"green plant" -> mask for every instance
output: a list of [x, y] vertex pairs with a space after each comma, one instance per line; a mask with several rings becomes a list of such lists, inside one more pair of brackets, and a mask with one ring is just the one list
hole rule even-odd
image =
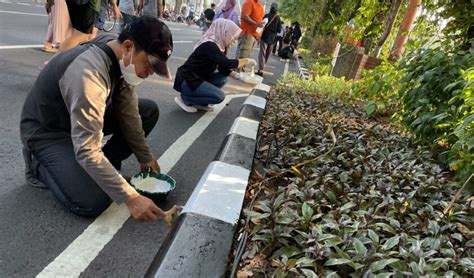
[[449, 163], [452, 169], [459, 171], [460, 176], [465, 177], [469, 176], [472, 173], [474, 173], [474, 67], [472, 67], [463, 74], [465, 85], [460, 93], [455, 95], [451, 101], [454, 102], [458, 98], [462, 98], [463, 104], [458, 108], [460, 116], [457, 122], [457, 125], [449, 135], [449, 137], [452, 137], [453, 142], [452, 146], [447, 155]]
[[331, 76], [316, 76], [312, 77], [308, 80], [300, 80], [295, 74], [289, 74], [280, 80], [280, 84], [288, 84], [293, 87], [297, 90], [301, 90], [309, 93], [310, 94], [316, 94], [348, 101], [351, 97], [350, 93], [353, 82], [347, 81], [343, 78], [339, 78]]
[[398, 95], [399, 85], [399, 81], [403, 75], [403, 71], [399, 69], [397, 63], [384, 62], [380, 65], [372, 70], [363, 70], [362, 79], [354, 83], [353, 90], [354, 96], [360, 99], [364, 104], [364, 109], [367, 114], [371, 115], [375, 113], [378, 114], [392, 114], [398, 110], [400, 104]]
[[474, 226], [472, 215], [474, 200], [465, 195], [453, 201], [453, 206], [443, 215], [448, 203], [458, 188], [437, 165], [426, 148], [413, 145], [393, 124], [382, 124], [367, 116], [358, 105], [341, 103], [338, 99], [319, 93], [316, 86], [294, 80], [294, 76], [284, 80], [268, 96], [267, 112], [262, 123], [256, 165], [248, 193], [261, 192], [253, 207], [244, 211], [251, 221], [245, 228], [249, 237], [242, 261], [243, 272], [258, 277], [438, 277], [469, 277], [474, 270], [472, 230]]
[[472, 123], [474, 113], [472, 107], [472, 70], [468, 70], [474, 63], [474, 49], [465, 50], [444, 40], [436, 42], [438, 47], [422, 48], [411, 51], [401, 63], [405, 73], [401, 80], [400, 95], [402, 106], [400, 117], [405, 127], [411, 131], [415, 140], [431, 146], [440, 161], [450, 166], [452, 170], [460, 170], [459, 174], [463, 177], [472, 170], [472, 142], [473, 138]]
[[313, 63], [311, 67], [311, 71], [312, 75], [321, 76], [329, 75], [331, 65], [332, 57], [322, 57], [317, 60], [317, 61]]

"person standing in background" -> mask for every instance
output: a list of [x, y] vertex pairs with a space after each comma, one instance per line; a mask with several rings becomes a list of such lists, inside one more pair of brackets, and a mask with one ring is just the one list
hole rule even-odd
[[158, 17], [158, 7], [160, 6], [159, 1], [161, 0], [142, 0], [143, 2], [143, 10], [140, 15], [149, 15], [153, 16]]
[[265, 26], [259, 43], [260, 49], [258, 57], [258, 70], [255, 74], [260, 75], [258, 76], [263, 76], [263, 71], [264, 67], [268, 60], [271, 52], [272, 51], [272, 47], [276, 40], [277, 34], [282, 30], [281, 21], [277, 13], [277, 3], [272, 3], [269, 13], [265, 15], [264, 19], [268, 22]]
[[261, 34], [257, 32], [257, 27], [263, 27], [264, 25], [262, 22], [264, 14], [264, 7], [260, 0], [247, 0], [242, 6], [241, 17], [241, 21], [240, 28], [242, 29], [242, 33], [238, 41], [237, 51], [236, 54], [236, 58], [240, 59], [249, 57], [252, 49], [254, 45], [256, 38], [259, 39]]
[[74, 29], [71, 37], [65, 40], [61, 45], [58, 52], [62, 52], [68, 49], [72, 48], [76, 46], [80, 43], [84, 41], [88, 41], [91, 34], [92, 34], [95, 22], [96, 16], [100, 9], [100, 4], [101, 0], [89, 0], [88, 2], [79, 0], [66, 0], [66, 2], [72, 25]]
[[73, 29], [69, 18], [69, 14], [67, 8], [65, 0], [49, 0], [45, 2], [45, 7], [48, 14], [48, 30], [45, 42], [43, 47], [43, 51], [51, 53], [57, 52], [59, 47], [61, 43], [71, 36]]
[[71, 23], [70, 17], [67, 6], [66, 0], [54, 0], [55, 4], [52, 9], [53, 19], [53, 34], [55, 46], [59, 48], [63, 42], [73, 35], [73, 27]]
[[280, 32], [279, 31], [276, 38], [276, 42], [274, 43], [272, 53], [275, 54], [276, 54], [277, 46], [278, 44], [278, 50], [279, 52], [282, 48], [283, 42], [283, 38], [285, 34], [286, 28], [287, 28], [283, 21], [280, 23], [282, 24]]
[[98, 31], [103, 29], [105, 23], [105, 19], [109, 3], [110, 3], [111, 6], [113, 10], [115, 18], [118, 19], [122, 17], [120, 10], [117, 4], [117, 0], [99, 0], [101, 1], [100, 8], [95, 20], [93, 31], [89, 39], [90, 40], [94, 39], [97, 35]]
[[119, 5], [119, 7], [122, 17], [120, 21], [120, 25], [119, 28], [120, 32], [124, 30], [126, 26], [130, 24], [135, 17], [136, 19], [138, 12], [137, 14], [138, 9], [141, 5], [141, 1], [142, 0], [138, 0], [140, 3], [136, 3], [135, 0], [120, 0]]
[[235, 9], [237, 0], [224, 0], [224, 1], [218, 8], [215, 14], [214, 19], [222, 18], [231, 20], [239, 26], [240, 26], [240, 19], [238, 13]]
[[[72, 35], [68, 38], [60, 45], [58, 53], [77, 46], [79, 43], [91, 40], [97, 33], [97, 29], [95, 26], [97, 18], [99, 15], [102, 0], [65, 0], [67, 5], [67, 9], [69, 13], [70, 20], [72, 24], [73, 29]], [[120, 11], [116, 4], [116, 0], [110, 0], [113, 7], [115, 19], [120, 17]]]
[[45, 9], [47, 13], [48, 17], [48, 26], [47, 33], [44, 44], [42, 50], [42, 51], [52, 53], [57, 52], [57, 48], [53, 47], [53, 24], [52, 11], [52, 7], [54, 4], [54, 0], [48, 0], [46, 1], [45, 2]]
[[300, 38], [301, 38], [302, 34], [301, 29], [299, 22], [295, 21], [292, 25], [292, 30], [293, 30], [291, 38], [291, 42], [294, 46], [296, 48], [298, 47], [298, 43]]

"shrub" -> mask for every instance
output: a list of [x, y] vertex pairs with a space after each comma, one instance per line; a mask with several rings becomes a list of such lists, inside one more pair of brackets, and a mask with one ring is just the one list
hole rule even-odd
[[343, 78], [339, 78], [331, 76], [316, 76], [312, 77], [308, 80], [300, 80], [295, 74], [289, 74], [279, 82], [286, 84], [288, 84], [293, 87], [297, 90], [301, 90], [309, 93], [310, 94], [318, 94], [326, 96], [340, 99], [346, 101], [351, 98], [350, 91], [351, 93], [352, 81], [347, 81]]
[[464, 50], [455, 45], [439, 42], [439, 48], [422, 48], [412, 51], [400, 65], [404, 68], [405, 74], [401, 80], [400, 95], [402, 106], [400, 117], [405, 127], [412, 132], [414, 139], [418, 142], [430, 145], [440, 161], [449, 166], [453, 170], [459, 170], [460, 176], [465, 178], [465, 174], [472, 172], [472, 156], [474, 135], [472, 130], [474, 117], [472, 92], [473, 68], [469, 68], [474, 64], [474, 49]]
[[403, 74], [396, 63], [383, 62], [382, 64], [374, 69], [363, 71], [362, 79], [356, 82], [353, 87], [354, 96], [360, 99], [364, 104], [364, 108], [367, 114], [372, 115], [373, 113], [380, 114], [392, 114], [397, 111], [400, 105], [398, 93], [399, 87], [399, 81]]

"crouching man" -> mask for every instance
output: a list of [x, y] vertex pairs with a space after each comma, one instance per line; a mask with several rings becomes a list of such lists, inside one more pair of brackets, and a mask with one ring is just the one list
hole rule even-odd
[[[125, 203], [134, 218], [143, 221], [152, 221], [165, 218], [164, 212], [149, 199], [137, 193], [119, 172], [122, 161], [133, 153], [140, 164], [141, 170], [149, 169], [159, 173], [160, 168], [145, 137], [151, 132], [159, 117], [158, 107], [152, 100], [138, 98], [133, 88], [153, 73], [170, 78], [169, 72], [166, 62], [173, 49], [172, 36], [167, 26], [155, 17], [144, 16], [136, 19], [117, 36], [111, 35], [103, 35], [88, 43], [83, 44], [55, 56], [39, 75], [25, 101], [21, 115], [20, 130], [26, 167], [27, 184], [38, 187], [47, 187], [64, 207], [75, 214], [92, 217], [100, 215], [112, 202]], [[106, 144], [102, 146], [103, 135], [113, 134]]]

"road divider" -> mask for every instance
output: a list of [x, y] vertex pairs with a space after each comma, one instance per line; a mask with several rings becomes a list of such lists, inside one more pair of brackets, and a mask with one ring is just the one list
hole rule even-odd
[[254, 89], [244, 102], [238, 116], [221, 146], [213, 162], [210, 163], [171, 230], [146, 273], [144, 277], [224, 277], [235, 230], [241, 211], [255, 152], [259, 122], [262, 118], [266, 104], [266, 95], [270, 90], [269, 85], [261, 84]]

